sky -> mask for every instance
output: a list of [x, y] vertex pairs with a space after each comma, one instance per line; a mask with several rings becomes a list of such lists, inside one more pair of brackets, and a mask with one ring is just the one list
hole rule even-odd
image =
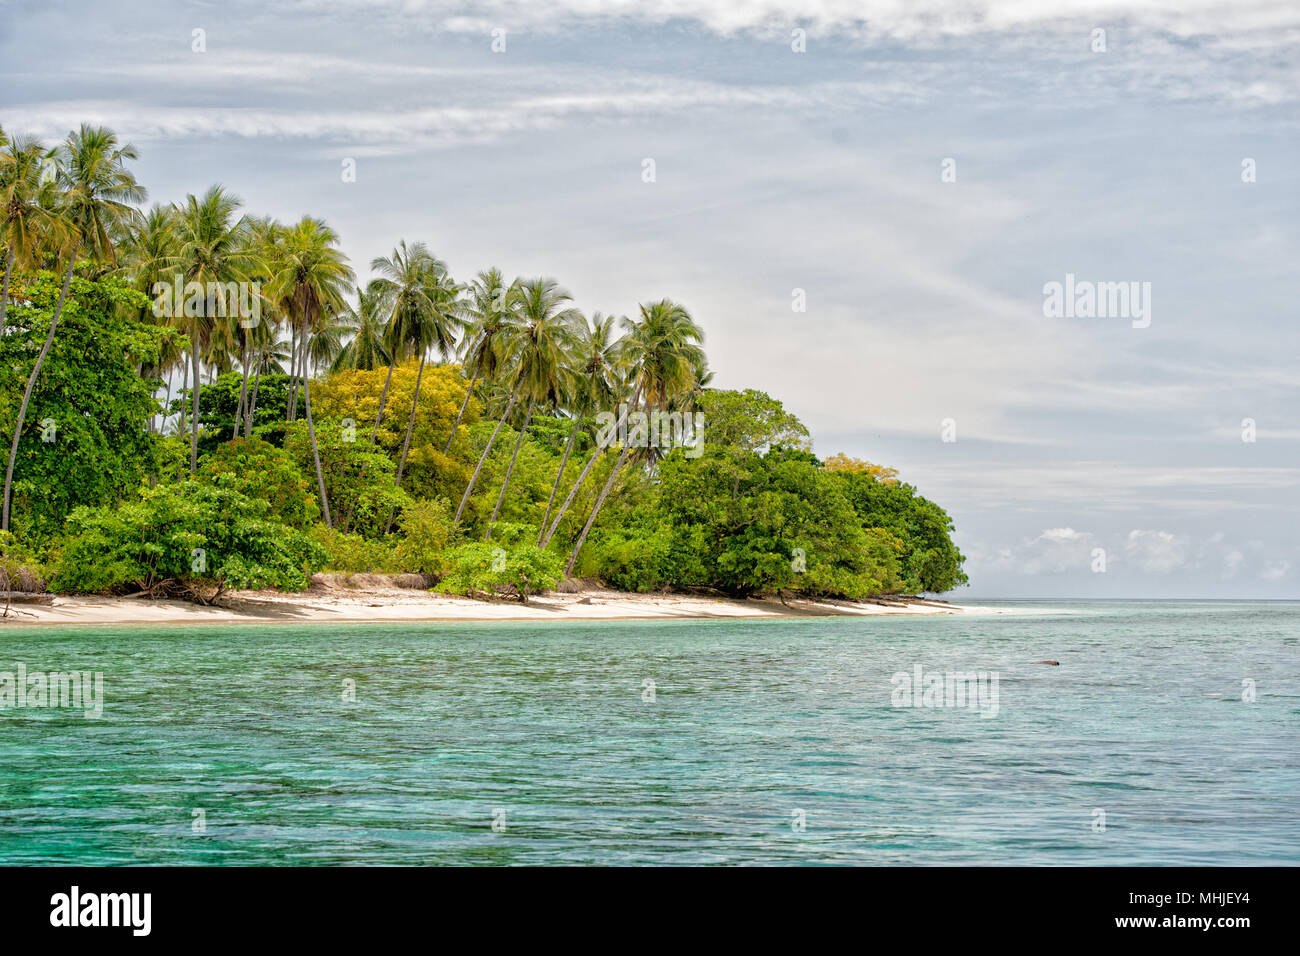
[[[668, 297], [684, 303], [704, 329], [717, 387], [767, 390], [809, 425], [818, 455], [841, 453], [889, 465], [952, 515], [972, 585], [957, 597], [1300, 599], [1300, 167], [1300, 5], [1293, 2], [940, 0], [577, 0], [459, 3], [436, 0], [223, 0], [216, 2], [0, 0], [0, 125], [55, 140], [81, 121], [108, 124], [142, 151], [135, 171], [155, 201], [172, 202], [219, 181], [258, 215], [322, 217], [338, 230], [358, 272], [401, 239], [425, 241], [462, 281], [493, 265], [512, 275], [556, 277], [583, 310], [632, 315], [638, 302]], [[1100, 283], [1137, 283], [1128, 309], [1049, 308], [1052, 282], [1083, 296]]]

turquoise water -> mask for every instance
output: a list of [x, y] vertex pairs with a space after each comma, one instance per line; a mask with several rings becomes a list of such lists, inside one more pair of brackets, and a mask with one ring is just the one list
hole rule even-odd
[[[0, 864], [1252, 864], [1300, 862], [1300, 604], [1051, 603], [1029, 616], [513, 624], [224, 626], [0, 630], [0, 669], [103, 671], [105, 711], [97, 721], [67, 708], [0, 709]], [[966, 709], [891, 707], [892, 674], [930, 668], [997, 672], [998, 712], [990, 718]], [[1256, 701], [1242, 701], [1243, 678], [1255, 681]], [[355, 681], [356, 701], [343, 701], [344, 680]], [[201, 808], [207, 830], [192, 829]], [[504, 833], [492, 828], [504, 809]]]

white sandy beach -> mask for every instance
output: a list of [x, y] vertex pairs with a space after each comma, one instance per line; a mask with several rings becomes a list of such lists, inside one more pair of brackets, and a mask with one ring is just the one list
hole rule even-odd
[[986, 614], [1011, 613], [1011, 609], [964, 606], [931, 601], [884, 604], [790, 599], [785, 604], [775, 598], [742, 600], [708, 596], [673, 594], [637, 594], [591, 588], [571, 593], [553, 592], [531, 598], [526, 604], [508, 600], [477, 600], [433, 594], [421, 589], [401, 588], [368, 579], [364, 589], [340, 575], [321, 575], [308, 592], [292, 594], [272, 592], [228, 592], [216, 606], [203, 606], [185, 601], [55, 595], [51, 604], [14, 604], [8, 620], [14, 624], [71, 625], [237, 623], [504, 621], [571, 621], [637, 619]]

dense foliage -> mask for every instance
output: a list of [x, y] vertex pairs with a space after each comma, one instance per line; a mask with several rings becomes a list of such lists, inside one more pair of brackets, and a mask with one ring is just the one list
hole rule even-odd
[[703, 331], [683, 306], [668, 299], [643, 304], [632, 318], [581, 314], [553, 279], [507, 279], [491, 268], [460, 284], [423, 244], [404, 242], [369, 264], [375, 277], [360, 287], [329, 226], [309, 217], [290, 225], [239, 214], [240, 201], [221, 186], [145, 212], [129, 165], [136, 153], [107, 131], [84, 126], [53, 150], [0, 132], [0, 245], [6, 277], [0, 295], [0, 430], [12, 446], [0, 520], [0, 565], [5, 581], [66, 591], [182, 593], [205, 599], [228, 588], [303, 589], [315, 570], [417, 574], [442, 592], [524, 600], [574, 574], [628, 590], [705, 589], [732, 595], [794, 594], [859, 598], [895, 593], [943, 592], [966, 583], [950, 517], [889, 468], [838, 454], [819, 461], [804, 423], [764, 391], [711, 388]]

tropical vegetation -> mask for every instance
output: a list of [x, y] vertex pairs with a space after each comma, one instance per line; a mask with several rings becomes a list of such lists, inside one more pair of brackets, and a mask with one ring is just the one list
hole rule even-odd
[[0, 131], [0, 436], [7, 451], [0, 522], [0, 562], [6, 578], [62, 591], [214, 598], [230, 588], [303, 589], [317, 571], [404, 574], [445, 593], [525, 599], [574, 575], [628, 590], [689, 589], [732, 595], [810, 595], [851, 598], [947, 591], [966, 582], [950, 516], [887, 467], [839, 455], [820, 460], [800, 419], [764, 391], [715, 388], [701, 324], [684, 303], [668, 298], [642, 303], [629, 318], [580, 311], [569, 292], [550, 277], [508, 277], [494, 267], [459, 282], [424, 242], [404, 239], [369, 263], [370, 278], [359, 280], [332, 227], [314, 217], [286, 224], [253, 214], [223, 185], [152, 207], [132, 170], [139, 153], [108, 129], [84, 125], [55, 146]]

